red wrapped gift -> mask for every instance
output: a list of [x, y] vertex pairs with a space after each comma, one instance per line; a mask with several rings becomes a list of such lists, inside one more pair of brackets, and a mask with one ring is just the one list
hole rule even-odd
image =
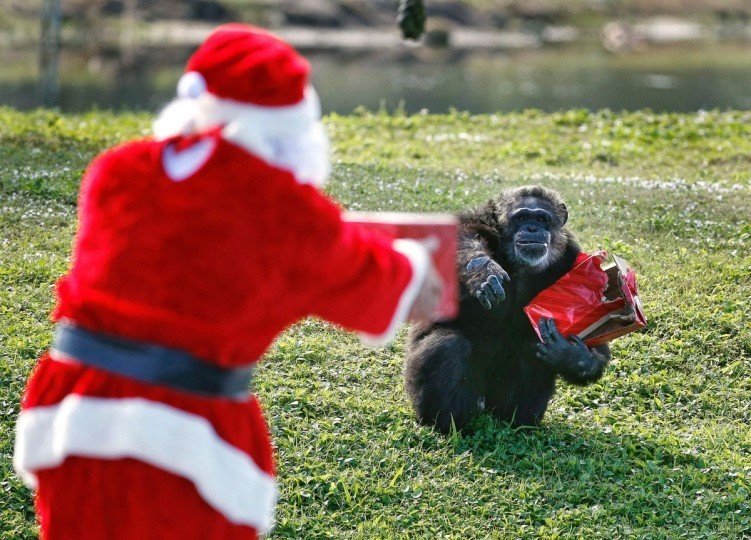
[[601, 251], [590, 255], [580, 254], [573, 269], [554, 284], [537, 295], [524, 309], [539, 337], [538, 321], [542, 318], [553, 318], [559, 331], [565, 336], [577, 335], [589, 346], [599, 345], [646, 326], [647, 322], [637, 289], [635, 274], [626, 261], [614, 254], [612, 263], [603, 265], [608, 255]]
[[409, 238], [419, 240], [428, 246], [436, 268], [442, 279], [444, 288], [440, 304], [435, 315], [436, 320], [445, 320], [455, 318], [458, 313], [458, 292], [456, 262], [458, 219], [451, 214], [410, 213], [396, 212], [345, 212], [343, 217], [346, 221], [358, 223], [372, 229], [377, 230], [393, 238]]

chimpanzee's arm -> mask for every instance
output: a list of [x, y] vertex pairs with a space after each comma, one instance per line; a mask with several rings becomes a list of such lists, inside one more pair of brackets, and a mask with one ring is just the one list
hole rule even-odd
[[470, 295], [476, 298], [486, 310], [490, 310], [505, 299], [505, 293], [502, 282], [511, 280], [506, 271], [492, 257], [486, 243], [478, 232], [470, 227], [462, 227], [459, 235], [457, 259], [459, 279], [466, 288]]

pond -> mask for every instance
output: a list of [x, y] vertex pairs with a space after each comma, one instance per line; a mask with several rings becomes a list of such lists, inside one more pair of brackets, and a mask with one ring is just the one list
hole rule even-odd
[[[628, 110], [650, 108], [656, 112], [707, 109], [751, 109], [751, 44], [717, 44], [656, 47], [627, 55], [613, 55], [595, 46], [565, 46], [509, 52], [483, 51], [464, 53], [426, 49], [408, 55], [379, 52], [342, 54], [306, 52], [313, 68], [315, 86], [322, 97], [324, 112], [350, 113], [355, 108], [402, 110], [412, 113], [424, 110], [439, 114], [454, 109], [476, 113], [506, 112], [534, 108], [549, 111], [573, 108]], [[117, 49], [90, 53], [64, 50], [61, 59], [61, 110], [68, 112], [84, 111], [91, 108], [114, 109], [156, 110], [174, 95], [174, 87], [191, 48], [133, 51], [128, 59]], [[0, 104], [25, 109], [36, 107], [40, 103], [36, 79], [38, 71], [36, 51], [0, 50]]]

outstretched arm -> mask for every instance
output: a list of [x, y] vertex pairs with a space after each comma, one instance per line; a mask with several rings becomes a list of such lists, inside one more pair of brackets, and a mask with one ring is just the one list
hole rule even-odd
[[491, 310], [505, 299], [505, 291], [502, 284], [510, 280], [507, 273], [491, 256], [490, 251], [479, 233], [469, 228], [461, 230], [458, 245], [457, 261], [459, 279], [470, 295], [476, 298], [485, 309]]
[[572, 336], [568, 340], [558, 330], [553, 319], [542, 319], [538, 323], [543, 342], [537, 344], [537, 358], [541, 360], [570, 383], [584, 385], [597, 380], [602, 376], [603, 372], [611, 357], [608, 345], [602, 345], [591, 349], [577, 336]]

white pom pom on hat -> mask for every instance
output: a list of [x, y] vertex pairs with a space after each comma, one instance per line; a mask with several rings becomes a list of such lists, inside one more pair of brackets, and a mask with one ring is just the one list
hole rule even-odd
[[178, 81], [177, 90], [177, 94], [178, 98], [187, 99], [195, 99], [204, 94], [207, 90], [206, 80], [204, 78], [199, 72], [185, 72]]

